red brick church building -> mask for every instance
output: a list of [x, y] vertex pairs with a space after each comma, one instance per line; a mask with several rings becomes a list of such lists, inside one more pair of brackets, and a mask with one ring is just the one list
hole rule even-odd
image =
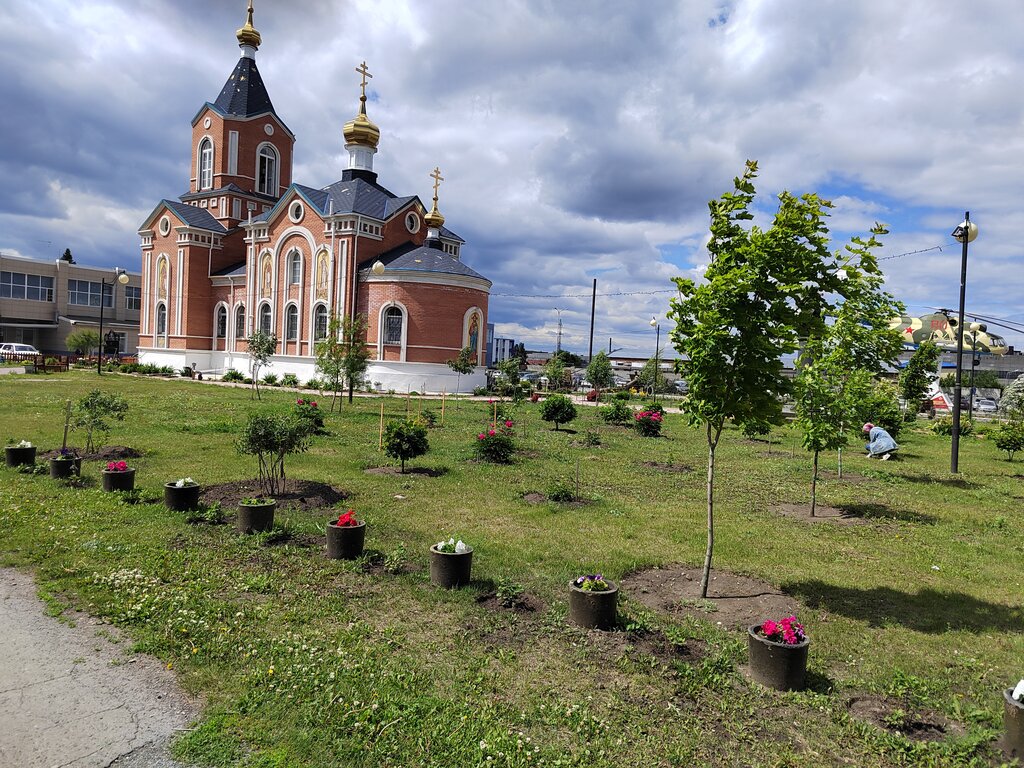
[[437, 206], [440, 172], [435, 167], [433, 204], [429, 213], [416, 195], [398, 197], [380, 184], [372, 167], [381, 132], [366, 114], [366, 65], [355, 70], [363, 76], [359, 113], [343, 129], [349, 161], [339, 180], [319, 190], [293, 182], [292, 171], [295, 137], [274, 108], [254, 59], [262, 38], [254, 26], [251, 0], [247, 22], [236, 32], [242, 55], [215, 102], [206, 102], [193, 119], [190, 190], [178, 200], [161, 200], [142, 226], [142, 299], [139, 351], [141, 361], [177, 367], [191, 366], [216, 375], [230, 368], [249, 372], [246, 338], [256, 329], [276, 334], [280, 343], [268, 371], [281, 375], [292, 372], [304, 381], [315, 376], [315, 344], [327, 336], [330, 317], [365, 315], [370, 359], [366, 383], [398, 391], [454, 391], [455, 376], [445, 363], [467, 346], [474, 350], [479, 368], [462, 387], [482, 384], [490, 282], [460, 260], [464, 240], [447, 228]]

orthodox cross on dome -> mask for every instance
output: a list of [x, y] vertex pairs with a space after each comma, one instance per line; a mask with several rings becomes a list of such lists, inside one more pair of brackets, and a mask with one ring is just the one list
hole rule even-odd
[[261, 38], [260, 33], [253, 27], [253, 5], [252, 0], [249, 0], [247, 11], [247, 20], [244, 26], [235, 32], [240, 46], [250, 46], [254, 48], [258, 48], [261, 42]]
[[367, 64], [364, 60], [359, 67], [354, 70], [362, 76], [361, 87], [361, 95], [360, 100], [362, 104], [361, 110], [365, 115], [365, 103], [367, 99], [366, 94], [366, 88], [368, 79], [372, 79], [373, 75], [369, 73]]
[[434, 171], [429, 176], [434, 179], [433, 192], [433, 200], [435, 209], [438, 201], [438, 191], [440, 182], [445, 180], [440, 173], [439, 167], [435, 167]]

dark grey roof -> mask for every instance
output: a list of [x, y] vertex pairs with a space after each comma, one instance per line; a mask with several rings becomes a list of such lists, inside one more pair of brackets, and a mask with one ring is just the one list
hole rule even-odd
[[187, 192], [179, 197], [180, 200], [185, 201], [206, 197], [213, 197], [225, 193], [230, 193], [244, 195], [276, 203], [277, 197], [243, 189], [232, 182], [220, 188], [193, 192]]
[[[412, 243], [407, 243], [381, 255], [376, 259], [384, 264], [385, 272], [397, 270], [459, 275], [490, 281], [467, 266], [457, 258], [439, 249], [426, 246], [417, 246]], [[359, 270], [361, 274], [369, 274], [373, 264], [369, 264]]]
[[221, 114], [239, 117], [250, 117], [268, 112], [276, 115], [273, 106], [254, 59], [244, 56], [239, 58], [235, 67], [213, 104]]
[[226, 233], [227, 229], [206, 209], [180, 202], [167, 200], [162, 200], [161, 204], [166, 206], [188, 226], [199, 228], [222, 234]]
[[214, 272], [210, 275], [216, 277], [219, 276], [241, 276], [246, 274], [246, 262], [243, 261], [236, 264]]

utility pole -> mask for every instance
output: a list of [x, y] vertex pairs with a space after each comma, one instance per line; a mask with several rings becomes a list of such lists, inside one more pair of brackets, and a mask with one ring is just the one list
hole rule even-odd
[[593, 346], [594, 328], [596, 304], [596, 294], [597, 280], [595, 277], [593, 280], [591, 317], [589, 343], [588, 358], [588, 364], [593, 358]]

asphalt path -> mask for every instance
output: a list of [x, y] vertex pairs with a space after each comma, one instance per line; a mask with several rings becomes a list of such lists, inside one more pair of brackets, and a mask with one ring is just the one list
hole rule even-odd
[[152, 657], [128, 652], [128, 640], [120, 640], [114, 628], [84, 614], [72, 612], [73, 623], [48, 616], [30, 575], [11, 569], [0, 569], [0, 768], [183, 768], [168, 756], [168, 743], [197, 716], [198, 703], [179, 689], [173, 673]]

